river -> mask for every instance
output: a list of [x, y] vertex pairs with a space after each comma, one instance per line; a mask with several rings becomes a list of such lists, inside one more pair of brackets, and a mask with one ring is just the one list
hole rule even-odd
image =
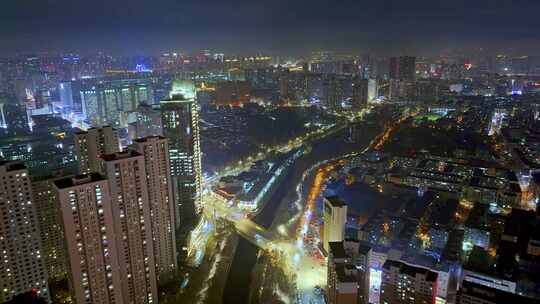
[[[358, 152], [365, 148], [378, 133], [378, 127], [367, 126], [363, 131], [364, 137], [356, 143], [350, 143], [346, 141], [348, 134], [348, 129], [344, 129], [332, 135], [316, 141], [312, 144], [312, 149], [311, 153], [304, 155], [297, 160], [288, 171], [275, 191], [271, 195], [261, 211], [254, 219], [256, 223], [266, 228], [270, 228], [280, 206], [284, 201], [284, 199], [290, 191], [295, 191], [295, 187], [301, 180], [302, 175], [305, 171], [318, 162], [348, 154], [352, 152]], [[247, 240], [240, 238], [228, 277], [224, 293], [223, 300], [223, 304], [238, 304], [249, 303], [250, 293], [250, 288], [253, 274], [252, 270], [256, 263], [259, 249]]]

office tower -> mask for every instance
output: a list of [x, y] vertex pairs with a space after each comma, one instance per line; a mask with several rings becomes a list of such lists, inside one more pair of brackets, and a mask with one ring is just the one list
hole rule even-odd
[[381, 303], [385, 304], [412, 303], [430, 303], [435, 304], [437, 293], [437, 282], [438, 274], [428, 269], [409, 265], [400, 261], [388, 260], [383, 264], [383, 269], [381, 289]]
[[33, 200], [37, 215], [41, 238], [43, 253], [43, 257], [49, 278], [53, 278], [62, 277], [66, 272], [64, 235], [60, 211], [56, 196], [56, 192], [53, 185], [54, 178], [46, 178], [32, 181], [32, 188]]
[[0, 301], [8, 301], [17, 295], [36, 289], [42, 297], [48, 298], [47, 276], [43, 256], [37, 218], [32, 199], [30, 180], [27, 169], [23, 164], [14, 162], [0, 161], [0, 251], [2, 258], [0, 265]]
[[100, 128], [93, 128], [75, 134], [75, 146], [76, 154], [79, 165], [79, 172], [83, 174], [94, 172], [101, 172], [100, 162], [99, 157], [100, 155], [114, 153], [119, 151], [118, 135], [117, 130], [109, 126], [107, 126]]
[[72, 108], [73, 106], [73, 94], [72, 89], [71, 82], [60, 82], [58, 86], [58, 91], [60, 99], [61, 104], [63, 108]]
[[177, 229], [183, 221], [187, 221], [194, 220], [202, 208], [201, 201], [202, 184], [201, 175], [201, 158], [200, 143], [198, 110], [197, 105], [194, 100], [195, 96], [195, 87], [190, 81], [175, 81], [170, 98], [161, 102], [161, 106], [163, 127], [163, 134], [169, 141], [169, 155], [173, 188], [174, 201], [178, 204], [175, 208]]
[[323, 88], [322, 105], [331, 111], [339, 111], [341, 108], [341, 102], [342, 96], [338, 79], [335, 75], [328, 75], [324, 80], [323, 84]]
[[156, 274], [159, 278], [172, 272], [176, 269], [176, 243], [174, 218], [175, 212], [175, 205], [173, 200], [172, 185], [170, 170], [169, 151], [168, 140], [163, 137], [148, 137], [135, 140], [133, 146], [136, 151], [143, 155], [144, 160], [151, 218], [150, 222], [152, 234], [154, 250], [154, 257], [156, 268]]
[[58, 179], [53, 182], [62, 219], [66, 248], [66, 253], [68, 264], [68, 276], [70, 280], [70, 284], [76, 303], [124, 303], [121, 292], [120, 277], [120, 270], [118, 265], [117, 254], [125, 254], [125, 252], [117, 252], [113, 220], [113, 213], [107, 180], [98, 173], [90, 173], [90, 174]]
[[367, 106], [368, 101], [369, 97], [369, 79], [358, 79], [358, 78], [353, 81], [352, 96], [352, 111], [359, 111]]
[[153, 243], [151, 226], [151, 215], [146, 178], [145, 161], [142, 155], [135, 151], [127, 150], [127, 151], [101, 155], [103, 161], [102, 166], [109, 183], [114, 231], [116, 241], [122, 297], [126, 303], [151, 303], [157, 300], [157, 283], [153, 250]]
[[346, 303], [352, 303], [367, 304], [369, 301], [369, 260], [371, 256], [371, 247], [356, 241], [348, 240], [339, 242], [330, 242], [328, 256], [328, 285], [328, 297], [329, 303], [341, 304]]
[[338, 196], [334, 196], [324, 198], [324, 209], [323, 213], [324, 229], [323, 237], [324, 243], [323, 247], [327, 253], [329, 251], [329, 242], [340, 242], [344, 240], [345, 228], [346, 221], [347, 217], [347, 205]]

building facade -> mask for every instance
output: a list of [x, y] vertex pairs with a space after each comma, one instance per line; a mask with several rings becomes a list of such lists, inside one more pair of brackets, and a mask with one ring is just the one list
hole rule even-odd
[[65, 240], [68, 265], [68, 274], [73, 295], [76, 303], [124, 303], [120, 281], [120, 271], [117, 260], [118, 255], [114, 231], [113, 215], [108, 184], [107, 180], [98, 173], [62, 178], [54, 181], [54, 187], [61, 214]]
[[345, 227], [347, 216], [347, 205], [342, 200], [337, 197], [333, 196], [334, 197], [326, 197], [324, 200], [324, 209], [323, 213], [324, 229], [323, 239], [324, 241], [323, 246], [326, 252], [328, 252], [330, 242], [340, 242], [344, 240], [345, 232]]
[[102, 165], [109, 184], [114, 230], [116, 241], [122, 295], [126, 303], [135, 303], [140, 304], [157, 302], [157, 281], [155, 271], [154, 251], [152, 233], [152, 220], [148, 192], [144, 157], [136, 151], [128, 150], [123, 152], [101, 155]]
[[127, 80], [106, 81], [102, 81], [98, 83], [85, 83], [80, 91], [83, 114], [88, 122], [93, 126], [98, 127], [106, 125], [112, 125], [116, 127], [123, 127], [122, 118], [123, 113], [135, 110], [141, 104], [154, 104], [154, 90], [151, 83], [147, 80], [141, 79], [125, 79]]
[[175, 205], [173, 199], [172, 184], [170, 171], [169, 150], [168, 140], [165, 137], [149, 137], [135, 140], [133, 145], [134, 149], [143, 156], [146, 173], [146, 179], [151, 217], [150, 223], [152, 232], [154, 256], [156, 269], [156, 275], [158, 279], [164, 275], [168, 275], [175, 271], [177, 267], [176, 256], [177, 251], [176, 244], [174, 215]]
[[66, 266], [65, 253], [64, 233], [62, 226], [62, 221], [59, 206], [57, 203], [56, 192], [53, 183], [53, 178], [37, 180], [32, 182], [32, 187], [33, 199], [37, 214], [41, 237], [43, 255], [49, 278], [61, 277], [65, 275], [67, 270]]
[[36, 289], [42, 297], [48, 298], [49, 294], [47, 282], [48, 278], [46, 271], [38, 224], [38, 220], [33, 201], [30, 179], [26, 168], [22, 163], [0, 161], [0, 251], [2, 258], [0, 265], [0, 302], [8, 301], [20, 294]]
[[101, 155], [114, 153], [119, 151], [119, 143], [117, 130], [109, 126], [99, 128], [93, 128], [75, 134], [75, 150], [79, 167], [79, 171], [81, 174], [85, 174], [93, 172], [101, 172], [101, 165], [99, 157]]
[[177, 82], [173, 87], [173, 91], [170, 99], [162, 101], [161, 105], [163, 128], [163, 134], [169, 141], [169, 154], [171, 173], [173, 185], [173, 193], [176, 204], [176, 227], [178, 228], [184, 220], [194, 219], [202, 209], [201, 195], [202, 191], [202, 179], [199, 122], [198, 108], [194, 99], [195, 95], [193, 83], [185, 82]]
[[399, 304], [403, 303], [418, 304], [435, 304], [437, 293], [437, 282], [438, 274], [428, 269], [410, 265], [400, 261], [391, 260], [387, 260], [383, 266], [380, 300], [380, 304]]

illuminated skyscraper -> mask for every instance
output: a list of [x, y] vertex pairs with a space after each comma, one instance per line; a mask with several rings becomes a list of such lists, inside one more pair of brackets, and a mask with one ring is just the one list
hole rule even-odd
[[75, 135], [75, 147], [77, 159], [79, 166], [79, 172], [83, 174], [94, 172], [101, 172], [99, 156], [105, 154], [111, 154], [119, 151], [119, 146], [117, 130], [109, 126], [101, 128], [91, 128], [86, 131], [80, 132]]
[[32, 199], [30, 180], [26, 167], [22, 163], [0, 161], [0, 252], [2, 258], [0, 264], [0, 302], [11, 300], [14, 296], [36, 289], [43, 297], [48, 298], [47, 277], [43, 256], [38, 226], [38, 222]]
[[164, 137], [149, 137], [135, 140], [133, 146], [139, 153], [143, 155], [146, 172], [146, 178], [151, 216], [151, 227], [154, 250], [154, 256], [156, 267], [156, 276], [160, 277], [172, 273], [176, 268], [176, 243], [174, 218], [175, 214], [175, 205], [173, 199], [172, 184], [170, 170], [169, 151], [168, 140]]
[[113, 213], [107, 180], [97, 173], [59, 179], [54, 181], [54, 185], [63, 223], [68, 265], [68, 276], [71, 282], [70, 286], [77, 304], [82, 303], [124, 303], [122, 293], [117, 255], [130, 253], [117, 251], [113, 220]]
[[201, 200], [202, 186], [201, 159], [199, 125], [198, 109], [195, 99], [195, 87], [191, 81], [175, 81], [170, 98], [161, 102], [163, 130], [164, 137], [169, 138], [169, 153], [174, 199], [177, 205], [176, 210], [176, 227], [178, 228], [183, 221], [187, 219], [194, 219], [195, 215], [201, 212], [202, 207]]
[[151, 211], [148, 197], [147, 176], [144, 157], [136, 151], [128, 150], [123, 152], [101, 155], [102, 165], [108, 180], [111, 202], [114, 231], [116, 240], [122, 297], [126, 303], [142, 304], [151, 303], [157, 301], [157, 281], [155, 272], [154, 249], [153, 244]]

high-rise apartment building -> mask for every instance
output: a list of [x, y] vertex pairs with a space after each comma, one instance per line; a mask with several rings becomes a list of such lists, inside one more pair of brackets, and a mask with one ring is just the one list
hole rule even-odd
[[324, 198], [324, 204], [323, 219], [324, 223], [323, 238], [323, 246], [326, 252], [328, 252], [330, 242], [340, 242], [344, 240], [345, 234], [345, 226], [347, 218], [347, 206], [345, 202], [336, 196], [332, 196]]
[[169, 140], [169, 153], [174, 199], [176, 203], [176, 227], [178, 228], [183, 221], [193, 219], [202, 209], [201, 199], [202, 187], [201, 159], [199, 125], [198, 109], [195, 99], [195, 88], [192, 82], [186, 81], [177, 81], [173, 84], [173, 88], [170, 98], [161, 102], [162, 119], [164, 136]]
[[120, 277], [120, 270], [118, 266], [117, 254], [126, 254], [122, 252], [117, 252], [113, 221], [113, 213], [108, 183], [106, 179], [96, 172], [91, 174], [58, 179], [54, 181], [54, 185], [63, 223], [67, 259], [68, 263], [68, 275], [71, 282], [70, 286], [77, 304], [86, 303], [124, 303], [121, 290]]
[[43, 257], [49, 278], [61, 277], [65, 274], [67, 270], [66, 266], [65, 253], [64, 232], [62, 226], [62, 221], [59, 207], [56, 196], [56, 192], [53, 184], [54, 178], [46, 178], [32, 181], [32, 186], [33, 200], [36, 211], [41, 238], [43, 253]]
[[342, 93], [339, 81], [336, 75], [329, 75], [323, 80], [322, 95], [322, 104], [328, 109], [332, 111], [339, 111], [341, 108]]
[[128, 150], [123, 152], [101, 155], [103, 171], [108, 179], [113, 219], [114, 233], [116, 240], [121, 288], [123, 298], [126, 303], [133, 303], [140, 304], [157, 302], [157, 283], [154, 257], [150, 206], [148, 197], [147, 176], [144, 157], [136, 151]]
[[436, 304], [438, 274], [428, 269], [414, 266], [405, 263], [401, 261], [388, 260], [383, 264], [383, 269], [380, 300], [380, 304], [396, 304], [400, 303], [421, 304]]
[[32, 198], [31, 184], [27, 169], [23, 164], [15, 162], [0, 161], [0, 254], [1, 258], [0, 267], [0, 302], [7, 301], [20, 294], [36, 289], [42, 297], [48, 298], [49, 294], [47, 282], [48, 278], [45, 267], [37, 218]]
[[399, 57], [391, 57], [389, 65], [389, 78], [404, 81], [414, 82], [416, 78], [416, 57], [410, 56], [401, 56]]
[[169, 150], [168, 139], [158, 136], [138, 139], [134, 141], [133, 148], [143, 156], [145, 165], [149, 204], [151, 216], [150, 224], [152, 233], [154, 256], [156, 271], [156, 276], [160, 277], [173, 273], [177, 266], [176, 257], [176, 248], [175, 225], [174, 219], [175, 211], [175, 205], [173, 200], [171, 176], [170, 171]]
[[88, 122], [94, 126], [112, 125], [116, 127], [123, 127], [121, 121], [120, 117], [122, 113], [135, 110], [141, 104], [154, 104], [154, 91], [152, 85], [148, 80], [140, 79], [129, 79], [127, 80], [101, 81], [98, 83], [85, 83], [80, 91], [83, 114]]
[[399, 59], [399, 76], [400, 80], [408, 81], [410, 82], [414, 82], [416, 78], [416, 57], [410, 56], [401, 56]]
[[77, 158], [79, 165], [79, 172], [82, 174], [93, 172], [101, 172], [99, 155], [115, 153], [119, 151], [119, 143], [117, 130], [109, 126], [106, 126], [101, 128], [91, 128], [86, 131], [83, 131], [75, 134], [75, 149]]

